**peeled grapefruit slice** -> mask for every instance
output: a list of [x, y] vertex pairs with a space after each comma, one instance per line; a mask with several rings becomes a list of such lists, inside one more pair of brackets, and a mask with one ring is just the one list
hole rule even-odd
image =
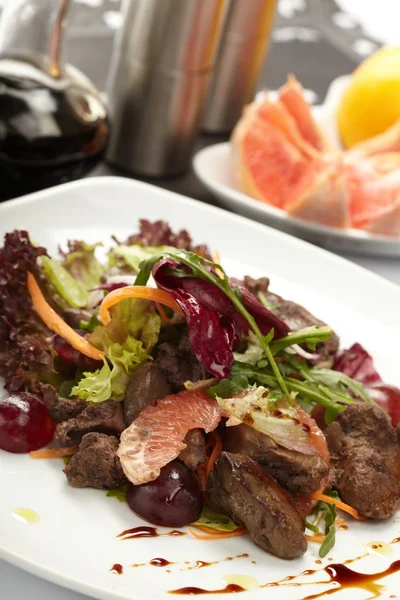
[[186, 446], [183, 440], [189, 430], [197, 428], [203, 429], [207, 432], [213, 431], [218, 425], [223, 411], [215, 401], [211, 400], [207, 393], [203, 390], [194, 391], [188, 390], [174, 395], [170, 395], [159, 401], [156, 406], [143, 409], [137, 418], [121, 435], [119, 448], [117, 453], [126, 476], [134, 485], [140, 485], [154, 480], [159, 476], [161, 468], [176, 458]]
[[287, 138], [294, 145], [306, 156], [310, 158], [316, 158], [319, 153], [308, 141], [304, 139], [295, 120], [280, 100], [272, 102], [266, 92], [261, 100], [255, 102], [250, 106], [248, 110], [252, 110], [257, 116], [278, 128]]
[[279, 99], [294, 119], [304, 140], [308, 142], [311, 146], [320, 151], [324, 151], [329, 150], [329, 146], [317, 124], [311, 114], [310, 106], [303, 96], [303, 88], [293, 75], [288, 77], [287, 84], [282, 87], [279, 92]]
[[375, 156], [347, 165], [346, 175], [350, 201], [351, 223], [352, 227], [365, 229], [374, 233], [395, 236], [400, 236], [400, 153], [388, 153]]
[[346, 157], [346, 160], [354, 162], [360, 159], [373, 156], [379, 154], [396, 152], [400, 152], [400, 120], [383, 133], [367, 140], [356, 145], [345, 153]]
[[341, 159], [340, 157], [327, 157], [325, 161], [321, 161], [318, 169], [313, 169], [308, 181], [304, 181], [302, 187], [293, 195], [294, 199], [286, 205], [285, 210], [292, 216], [327, 226], [342, 228], [350, 227], [349, 200], [345, 176]]
[[251, 111], [247, 112], [233, 131], [232, 142], [234, 172], [240, 188], [249, 195], [279, 208], [283, 208], [286, 202], [290, 201], [293, 190], [306, 175], [310, 160], [293, 144], [287, 138], [282, 131], [268, 121], [261, 119]]

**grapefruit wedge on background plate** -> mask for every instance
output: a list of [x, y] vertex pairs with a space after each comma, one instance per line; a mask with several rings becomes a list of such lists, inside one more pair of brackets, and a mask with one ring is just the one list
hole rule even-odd
[[[210, 146], [197, 153], [193, 161], [194, 170], [201, 181], [219, 200], [221, 205], [235, 212], [267, 224], [318, 245], [343, 252], [352, 252], [360, 254], [399, 257], [400, 253], [400, 238], [380, 234], [393, 219], [394, 212], [400, 212], [400, 199], [392, 203], [389, 211], [386, 206], [380, 207], [379, 219], [366, 230], [351, 228], [345, 228], [348, 224], [348, 217], [341, 203], [340, 186], [335, 195], [335, 205], [332, 209], [337, 216], [337, 227], [313, 223], [302, 218], [315, 208], [315, 203], [311, 202], [309, 197], [299, 196], [300, 200], [291, 206], [290, 197], [282, 200], [288, 185], [309, 187], [307, 163], [318, 160], [313, 154], [312, 149], [321, 142], [313, 131], [307, 138], [310, 143], [301, 148], [297, 145], [298, 152], [293, 153], [293, 144], [282, 144], [279, 159], [279, 167], [275, 180], [267, 183], [276, 190], [274, 206], [253, 198], [261, 198], [261, 194], [254, 187], [254, 179], [250, 179], [243, 167], [239, 174], [242, 186], [248, 182], [248, 191], [253, 197], [242, 192], [235, 180], [232, 166], [235, 162], [235, 155], [232, 159], [232, 148], [229, 142]], [[323, 134], [333, 151], [340, 148], [335, 119], [335, 110], [339, 100], [348, 84], [349, 76], [344, 76], [333, 81], [328, 92], [325, 103], [311, 110]], [[263, 118], [262, 109], [251, 117], [257, 120], [260, 127], [260, 135], [283, 136], [288, 140], [293, 140], [297, 129], [290, 126], [290, 118], [295, 120], [296, 116], [292, 112], [287, 120], [288, 104], [281, 102], [274, 111], [274, 127], [270, 126], [272, 109], [267, 103], [263, 104], [263, 110], [269, 111], [269, 124]], [[329, 183], [329, 166], [322, 165], [316, 172], [312, 186], [313, 194], [318, 196]], [[257, 141], [255, 134], [245, 139], [250, 151], [254, 151], [254, 161], [262, 161], [268, 159], [256, 153]], [[393, 176], [389, 174], [387, 184], [389, 188]], [[354, 177], [357, 182], [360, 174], [355, 170]], [[373, 185], [369, 193], [373, 196], [375, 189]], [[286, 203], [286, 211], [278, 207]], [[351, 199], [356, 204], [358, 195]], [[360, 215], [360, 221], [367, 217]], [[375, 201], [379, 203], [378, 193]]]

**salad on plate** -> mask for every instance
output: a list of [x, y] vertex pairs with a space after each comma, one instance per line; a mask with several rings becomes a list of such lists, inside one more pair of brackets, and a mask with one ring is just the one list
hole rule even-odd
[[335, 544], [336, 530], [348, 519], [390, 520], [400, 507], [400, 451], [398, 437], [400, 418], [400, 389], [382, 381], [367, 350], [357, 343], [342, 350], [338, 334], [304, 307], [277, 294], [267, 277], [234, 279], [225, 272], [217, 251], [194, 243], [186, 231], [174, 233], [166, 222], [141, 220], [138, 232], [108, 248], [105, 261], [98, 258], [102, 245], [72, 240], [53, 257], [23, 230], [7, 233], [0, 254], [0, 373], [5, 385], [0, 397], [0, 451], [31, 454], [32, 459], [63, 458], [66, 486], [99, 488], [125, 502], [130, 509], [151, 524], [177, 528], [188, 526], [190, 534], [203, 540], [248, 535], [263, 550], [286, 560], [304, 555], [309, 541], [319, 543], [319, 556], [325, 556]]

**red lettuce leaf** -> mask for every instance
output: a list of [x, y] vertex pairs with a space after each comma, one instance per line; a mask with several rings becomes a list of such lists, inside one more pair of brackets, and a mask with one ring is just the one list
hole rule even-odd
[[344, 373], [353, 379], [362, 383], [367, 389], [368, 393], [375, 401], [380, 406], [388, 413], [391, 418], [393, 426], [396, 427], [400, 422], [400, 389], [394, 386], [383, 383], [382, 378], [376, 370], [374, 366], [373, 359], [365, 349], [357, 342], [347, 350], [342, 351], [337, 357], [333, 366], [333, 369]]
[[[229, 375], [233, 360], [233, 347], [235, 339], [235, 330], [233, 320], [227, 316], [217, 312], [217, 308], [228, 308], [225, 300], [231, 304], [224, 294], [214, 286], [198, 278], [188, 279], [168, 274], [169, 269], [182, 269], [181, 265], [170, 259], [163, 259], [153, 269], [153, 277], [160, 288], [169, 292], [183, 310], [188, 326], [189, 339], [195, 355], [207, 371], [220, 378], [224, 378]], [[202, 284], [205, 284], [205, 304], [198, 298], [202, 289]], [[189, 281], [195, 282], [191, 285], [187, 285]]]
[[0, 250], [0, 376], [5, 379], [7, 390], [16, 391], [22, 389], [33, 390], [38, 382], [48, 376], [53, 370], [53, 363], [54, 353], [52, 345], [53, 334], [35, 313], [26, 283], [27, 272], [31, 271], [39, 281], [40, 275], [37, 265], [37, 258], [46, 254], [46, 249], [33, 246], [26, 231], [15, 231], [5, 236], [4, 246]]
[[353, 379], [362, 383], [367, 386], [373, 383], [383, 381], [374, 366], [372, 357], [368, 353], [359, 343], [356, 343], [348, 349], [341, 352], [336, 358], [333, 367], [334, 370], [342, 372]]
[[[198, 277], [193, 277], [189, 268], [170, 258], [166, 258], [156, 264], [153, 268], [152, 274], [155, 281], [160, 288], [169, 292], [183, 310], [189, 329], [189, 337], [194, 353], [206, 370], [219, 378], [223, 378], [229, 375], [233, 360], [233, 349], [239, 337], [245, 335], [249, 330], [249, 325], [245, 318], [240, 314], [226, 294], [215, 285]], [[232, 281], [232, 289], [237, 290], [246, 309], [254, 318], [263, 334], [268, 334], [273, 327], [276, 338], [287, 334], [289, 330], [285, 323], [258, 302], [245, 287], [238, 283]]]

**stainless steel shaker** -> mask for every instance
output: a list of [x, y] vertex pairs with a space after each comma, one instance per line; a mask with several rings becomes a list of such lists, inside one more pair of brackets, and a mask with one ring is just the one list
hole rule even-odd
[[202, 123], [202, 130], [211, 133], [229, 133], [232, 129], [241, 115], [244, 105], [253, 99], [257, 83], [265, 58], [269, 43], [269, 39], [274, 19], [276, 6], [276, 0], [229, 0], [225, 15], [220, 47], [212, 80]]
[[108, 84], [108, 93], [112, 122], [112, 132], [106, 159], [111, 163], [138, 175], [157, 176], [174, 175], [186, 169], [190, 161], [192, 148], [199, 126], [220, 36], [225, 0], [125, 0], [123, 7], [123, 25], [116, 40]]

